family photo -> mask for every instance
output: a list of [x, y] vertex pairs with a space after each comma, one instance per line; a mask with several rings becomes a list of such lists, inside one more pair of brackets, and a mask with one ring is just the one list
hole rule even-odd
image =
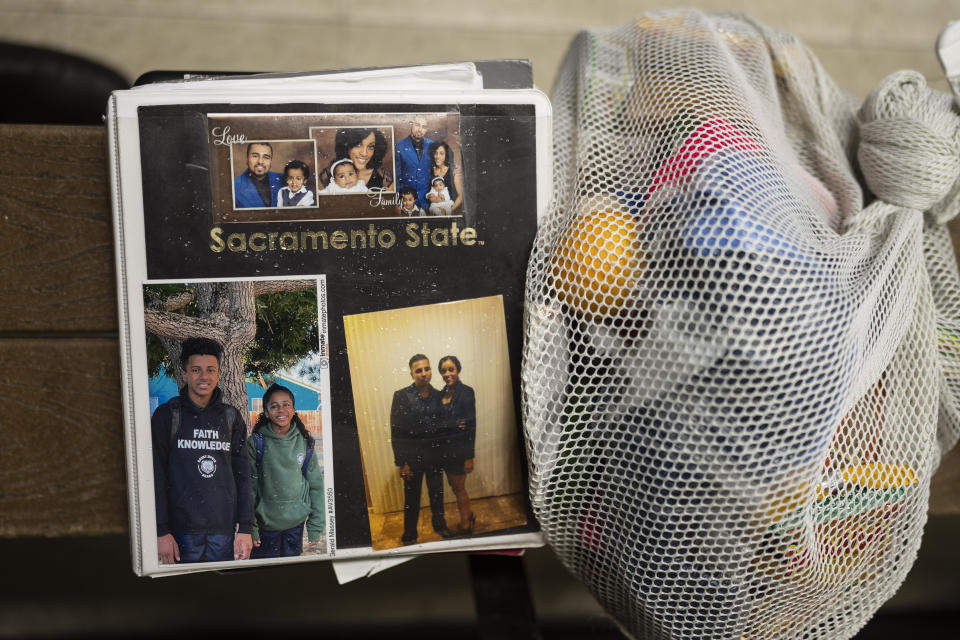
[[399, 192], [402, 197], [398, 216], [441, 216], [462, 215], [463, 197], [463, 180], [462, 161], [458, 162], [459, 151], [459, 131], [450, 131], [449, 119], [445, 117], [436, 117], [431, 114], [413, 114], [408, 120], [397, 127], [399, 133], [404, 134], [396, 144], [396, 157]]
[[208, 118], [213, 223], [376, 218], [465, 216], [466, 207], [460, 117], [456, 112], [432, 113], [320, 114], [289, 114], [267, 117], [256, 114], [212, 114]]
[[353, 193], [394, 192], [393, 127], [350, 126], [346, 127], [310, 127], [309, 134], [316, 144], [318, 165], [322, 167], [319, 177], [321, 195], [337, 195]]
[[367, 496], [373, 550], [475, 536], [525, 525], [527, 521], [520, 466], [516, 411], [511, 380], [502, 297], [497, 296], [347, 316], [343, 317]]
[[143, 286], [151, 419], [157, 555], [160, 565], [206, 562], [226, 562], [322, 555], [327, 552], [327, 507], [325, 496], [323, 445], [325, 393], [318, 363], [322, 357], [316, 279], [153, 284]]
[[316, 180], [314, 143], [310, 140], [280, 140], [274, 141], [263, 140], [231, 145], [234, 208], [241, 209], [300, 207], [316, 207]]

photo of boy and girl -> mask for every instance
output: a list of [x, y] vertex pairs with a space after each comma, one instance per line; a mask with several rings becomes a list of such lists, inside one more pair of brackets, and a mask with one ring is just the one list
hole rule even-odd
[[[463, 170], [456, 157], [459, 146], [459, 131], [451, 128], [452, 114], [415, 114], [379, 117], [393, 124], [345, 126], [308, 126], [310, 140], [257, 140], [231, 144], [231, 165], [233, 169], [233, 209], [322, 207], [323, 196], [366, 194], [394, 194], [398, 196], [391, 213], [399, 217], [463, 215]], [[275, 162], [283, 165], [283, 172], [272, 171]], [[405, 134], [395, 142], [394, 133]]]
[[[474, 536], [526, 525], [526, 520], [502, 298], [498, 296], [347, 316], [343, 317], [367, 494], [372, 546], [376, 550]], [[381, 391], [386, 388], [398, 389], [388, 395]], [[431, 349], [416, 349], [422, 345], [432, 345]]]
[[[316, 289], [272, 291], [256, 302], [260, 313], [272, 314], [268, 321], [285, 320], [269, 308], [288, 308], [292, 302], [301, 308], [286, 319], [306, 330], [307, 339], [278, 351], [276, 347], [263, 344], [245, 350], [225, 349], [223, 337], [217, 330], [176, 340], [196, 329], [197, 321], [209, 320], [194, 299], [184, 305], [178, 314], [167, 310], [159, 303], [210, 295], [224, 297], [257, 296], [257, 290], [232, 283], [202, 283], [194, 285], [145, 287], [147, 299], [156, 302], [145, 314], [151, 359], [163, 361], [151, 366], [151, 434], [158, 561], [163, 564], [240, 561], [325, 554], [326, 508], [318, 394], [305, 382], [276, 372], [270, 385], [258, 374], [260, 385], [231, 375], [237, 357], [262, 363], [281, 361], [289, 365], [309, 358], [316, 349]], [[250, 321], [262, 326], [262, 317]], [[297, 411], [298, 397], [305, 406]]]

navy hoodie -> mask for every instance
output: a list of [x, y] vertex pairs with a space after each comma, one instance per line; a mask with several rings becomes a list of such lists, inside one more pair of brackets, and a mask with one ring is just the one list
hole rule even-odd
[[248, 457], [245, 448], [246, 426], [238, 410], [233, 425], [227, 423], [227, 416], [220, 388], [215, 389], [210, 401], [204, 408], [199, 407], [190, 400], [184, 387], [179, 397], [180, 408], [180, 425], [171, 447], [172, 414], [169, 402], [157, 408], [151, 421], [158, 537], [168, 534], [216, 534], [251, 533], [254, 519]]

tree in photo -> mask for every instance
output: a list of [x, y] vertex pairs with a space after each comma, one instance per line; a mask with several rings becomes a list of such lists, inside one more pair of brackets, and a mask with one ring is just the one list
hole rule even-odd
[[250, 376], [266, 387], [266, 377], [276, 371], [293, 365], [318, 348], [316, 285], [315, 280], [278, 280], [274, 281], [214, 282], [175, 285], [144, 285], [149, 371], [151, 378], [164, 368], [173, 375], [178, 387], [184, 387], [183, 373], [179, 367], [180, 343], [190, 337], [209, 337], [223, 346], [219, 385], [226, 403], [239, 408], [248, 407], [245, 379]]

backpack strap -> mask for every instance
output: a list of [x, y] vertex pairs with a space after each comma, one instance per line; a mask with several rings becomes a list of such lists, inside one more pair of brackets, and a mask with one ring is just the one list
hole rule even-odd
[[262, 475], [261, 474], [263, 457], [265, 448], [265, 439], [263, 434], [259, 432], [253, 432], [251, 435], [256, 453], [255, 464], [258, 476]]
[[238, 412], [236, 408], [229, 404], [223, 404], [226, 419], [227, 423], [231, 430], [239, 417]]
[[178, 396], [170, 399], [167, 403], [170, 409], [171, 413], [170, 442], [170, 452], [175, 448], [176, 438], [179, 430], [181, 419], [181, 404], [180, 397]]
[[306, 443], [306, 452], [301, 469], [302, 474], [306, 479], [309, 464], [315, 452], [314, 449], [314, 444], [315, 440], [312, 436], [308, 436]]

